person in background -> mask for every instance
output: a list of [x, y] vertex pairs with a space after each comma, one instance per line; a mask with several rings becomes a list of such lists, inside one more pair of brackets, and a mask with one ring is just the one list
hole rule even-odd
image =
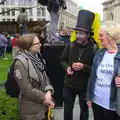
[[6, 33], [6, 37], [8, 42], [7, 43], [6, 52], [11, 54], [12, 52], [12, 44], [11, 37], [9, 33]]
[[12, 50], [13, 58], [15, 58], [16, 54], [19, 49], [16, 44], [17, 39], [21, 38], [20, 37], [20, 34], [15, 34], [13, 39], [12, 40]]
[[65, 28], [61, 31], [61, 32], [59, 36], [59, 40], [64, 42], [64, 44], [66, 44], [70, 43], [70, 34], [69, 29]]
[[75, 41], [74, 42], [67, 45], [66, 46], [64, 51], [61, 57], [61, 63], [65, 71], [66, 75], [65, 74], [65, 79], [63, 91], [64, 110], [64, 120], [73, 120], [73, 111], [75, 99], [78, 94], [79, 99], [80, 111], [80, 116], [79, 120], [88, 120], [89, 115], [87, 103], [85, 100], [87, 88], [87, 85], [89, 77], [91, 67], [93, 58], [95, 53], [94, 44], [93, 39], [89, 37], [93, 34], [91, 27], [94, 20], [95, 14], [90, 11], [84, 10], [80, 10], [78, 14], [78, 16], [76, 28], [73, 29], [75, 30], [77, 36]]
[[47, 40], [49, 43], [53, 43], [57, 41], [58, 41], [56, 34], [56, 30], [58, 23], [60, 15], [60, 10], [61, 8], [65, 10], [67, 9], [66, 5], [66, 1], [64, 0], [58, 0], [52, 1], [54, 0], [48, 0], [47, 8], [49, 13], [50, 13], [51, 20], [49, 25], [48, 28], [48, 32], [47, 30], [48, 33]]
[[21, 8], [20, 14], [18, 15], [17, 20], [18, 25], [19, 23], [20, 31], [20, 35], [26, 34], [28, 31], [27, 25], [28, 19], [27, 13], [25, 11], [26, 9], [25, 8]]
[[100, 44], [103, 48], [104, 49], [100, 49], [96, 54], [94, 58], [90, 76], [88, 84], [87, 95], [87, 101], [88, 106], [93, 108], [93, 110], [94, 120], [120, 120], [120, 116], [118, 116], [116, 112], [117, 102], [117, 88], [120, 88], [120, 78], [116, 75], [118, 75], [118, 71], [120, 68], [120, 44], [116, 44], [120, 42], [120, 31], [119, 24], [116, 23], [112, 21], [108, 21], [104, 23], [103, 22], [100, 28], [99, 33]]
[[39, 39], [41, 44], [48, 43], [48, 42], [43, 34], [44, 34], [44, 28], [45, 30], [44, 26], [43, 28], [39, 26], [35, 26], [35, 28], [34, 26], [31, 32], [36, 34], [34, 35], [37, 35], [38, 39]]
[[6, 37], [2, 34], [0, 34], [0, 57], [4, 58], [3, 59], [3, 60], [7, 60], [8, 58], [5, 57], [6, 48], [8, 44], [8, 41]]
[[[50, 84], [49, 79], [46, 73], [45, 68], [45, 62], [40, 53], [40, 49], [41, 45], [40, 41], [35, 34], [26, 34], [22, 36], [21, 37], [21, 38], [16, 41], [17, 45], [20, 49], [17, 53], [18, 57], [20, 55], [24, 56], [22, 57], [26, 60], [26, 64], [24, 61], [23, 63], [23, 59], [19, 60], [19, 59], [16, 60], [14, 68], [14, 75], [20, 89], [19, 97], [20, 113], [20, 120], [46, 120], [45, 117], [45, 113], [47, 109], [47, 106], [53, 108], [54, 106], [54, 104], [52, 100], [52, 95], [54, 92], [53, 88]], [[25, 66], [28, 66], [27, 70], [26, 68], [25, 70]]]

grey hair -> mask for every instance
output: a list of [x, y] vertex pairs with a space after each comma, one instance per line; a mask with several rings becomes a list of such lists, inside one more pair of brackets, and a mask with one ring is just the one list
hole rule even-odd
[[112, 39], [116, 41], [118, 43], [120, 43], [120, 24], [117, 23], [113, 21], [107, 21], [103, 23], [100, 28]]

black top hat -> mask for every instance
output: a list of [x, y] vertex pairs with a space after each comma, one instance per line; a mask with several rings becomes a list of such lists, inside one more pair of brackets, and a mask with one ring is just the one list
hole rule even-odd
[[76, 23], [76, 28], [73, 29], [78, 30], [89, 32], [93, 33], [92, 32], [92, 27], [91, 29], [95, 16], [96, 15], [92, 12], [87, 10], [81, 10], [78, 12], [77, 25]]

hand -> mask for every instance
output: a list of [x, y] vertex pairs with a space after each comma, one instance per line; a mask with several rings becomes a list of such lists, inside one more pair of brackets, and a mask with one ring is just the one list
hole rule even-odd
[[54, 108], [55, 105], [53, 101], [50, 101], [52, 102], [48, 105], [50, 108]]
[[72, 72], [71, 67], [68, 67], [67, 69], [67, 73], [68, 75], [72, 75], [73, 74], [73, 70]]
[[92, 101], [88, 101], [87, 104], [90, 109], [92, 106]]
[[117, 76], [115, 79], [115, 81], [116, 87], [120, 88], [120, 76]]
[[75, 71], [81, 71], [79, 70], [83, 69], [83, 64], [79, 62], [74, 63], [72, 65], [72, 69]]
[[52, 99], [51, 92], [52, 91], [47, 91], [47, 93], [45, 95], [45, 99], [44, 104], [50, 105], [48, 104], [50, 104]]

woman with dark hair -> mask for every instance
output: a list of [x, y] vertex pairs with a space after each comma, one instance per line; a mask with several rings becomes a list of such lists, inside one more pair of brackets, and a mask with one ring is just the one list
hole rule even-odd
[[35, 28], [34, 26], [31, 32], [34, 33], [35, 33], [35, 34], [38, 38], [39, 39], [41, 44], [48, 43], [48, 41], [47, 41], [45, 36], [44, 33], [46, 34], [45, 31], [46, 31], [46, 27], [35, 26]]

